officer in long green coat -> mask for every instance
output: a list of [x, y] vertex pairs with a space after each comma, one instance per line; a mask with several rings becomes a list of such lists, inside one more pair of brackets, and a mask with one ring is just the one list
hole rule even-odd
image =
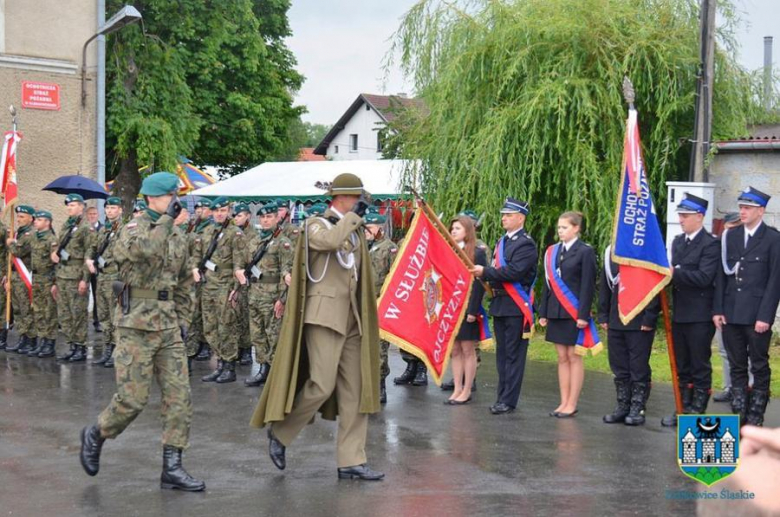
[[[14, 345], [7, 347], [7, 352], [16, 352], [22, 354], [26, 354], [36, 346], [34, 335], [31, 304], [27, 285], [14, 264], [11, 279], [11, 289], [14, 327], [20, 340]], [[31, 244], [35, 231], [33, 224], [35, 209], [27, 205], [20, 205], [15, 207], [17, 229], [15, 236], [10, 236], [6, 242], [11, 254], [20, 260], [29, 273], [31, 270], [30, 256], [31, 252]]]
[[379, 350], [378, 321], [372, 269], [364, 236], [361, 228], [367, 203], [364, 199], [362, 181], [354, 174], [342, 174], [334, 179], [329, 192], [333, 197], [331, 208], [322, 216], [307, 219], [305, 230], [296, 247], [292, 278], [281, 334], [270, 375], [251, 422], [253, 426], [261, 427], [272, 422], [269, 432], [269, 453], [272, 461], [280, 470], [286, 467], [285, 450], [319, 410], [325, 418], [334, 419], [338, 414], [337, 457], [339, 478], [369, 480], [381, 480], [384, 475], [369, 468], [366, 463], [365, 447], [369, 413], [379, 412]]
[[153, 377], [162, 391], [163, 447], [163, 468], [160, 488], [200, 491], [205, 490], [205, 483], [190, 476], [182, 466], [182, 450], [188, 447], [192, 408], [185, 350], [180, 331], [189, 322], [190, 314], [192, 273], [188, 269], [185, 236], [173, 223], [181, 207], [175, 196], [178, 186], [178, 176], [164, 172], [153, 174], [144, 179], [140, 193], [148, 199], [148, 208], [142, 215], [127, 223], [120, 231], [115, 252], [121, 283], [116, 285], [121, 305], [116, 316], [117, 347], [114, 354], [117, 390], [110, 403], [99, 416], [97, 423], [84, 428], [81, 433], [80, 461], [86, 473], [91, 476], [98, 474], [101, 451], [105, 439], [118, 437], [139, 414], [148, 402]]
[[36, 348], [28, 352], [27, 356], [45, 358], [54, 356], [58, 325], [55, 300], [51, 289], [55, 285], [56, 269], [51, 259], [52, 249], [56, 249], [58, 241], [52, 230], [52, 216], [50, 212], [41, 210], [35, 213], [34, 225], [36, 230], [35, 235], [31, 242], [31, 264], [33, 276], [32, 293], [32, 316], [34, 331], [38, 344]]

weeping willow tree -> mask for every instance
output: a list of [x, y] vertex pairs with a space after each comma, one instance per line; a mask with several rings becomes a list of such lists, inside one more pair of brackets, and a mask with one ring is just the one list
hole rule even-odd
[[[404, 158], [419, 159], [422, 166], [410, 173], [437, 210], [451, 214], [465, 208], [496, 215], [506, 194], [531, 201], [530, 233], [544, 245], [553, 241], [556, 217], [566, 209], [583, 211], [588, 225], [585, 237], [600, 248], [608, 241], [621, 164], [626, 110], [621, 91], [623, 76], [629, 76], [635, 87], [646, 163], [657, 207], [665, 207], [665, 181], [687, 178], [699, 52], [698, 2], [691, 0], [422, 0], [406, 14], [394, 38], [389, 62], [397, 61], [427, 105], [425, 112], [407, 112], [397, 123], [400, 130], [392, 147]], [[745, 134], [747, 124], [761, 114], [752, 77], [737, 65], [733, 36], [734, 14], [720, 2], [723, 21], [719, 30], [715, 73], [713, 137], [726, 138]], [[484, 236], [492, 241], [501, 231], [499, 218], [491, 216], [485, 220]]]

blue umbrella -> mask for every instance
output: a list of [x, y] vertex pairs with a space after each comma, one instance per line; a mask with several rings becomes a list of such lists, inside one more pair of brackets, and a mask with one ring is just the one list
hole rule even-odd
[[51, 191], [60, 194], [79, 194], [85, 199], [104, 199], [110, 196], [104, 187], [95, 181], [86, 177], [78, 175], [60, 176], [41, 190]]

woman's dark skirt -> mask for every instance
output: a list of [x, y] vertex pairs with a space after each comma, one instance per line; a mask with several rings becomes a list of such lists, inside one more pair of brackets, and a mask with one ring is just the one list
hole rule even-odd
[[548, 319], [546, 330], [546, 341], [560, 345], [573, 346], [575, 345], [579, 334], [579, 330], [576, 325], [576, 321], [569, 318], [565, 319]]

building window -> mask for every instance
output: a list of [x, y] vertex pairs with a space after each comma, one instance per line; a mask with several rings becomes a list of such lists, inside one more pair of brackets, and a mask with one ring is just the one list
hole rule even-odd
[[357, 152], [358, 150], [358, 135], [356, 134], [351, 134], [350, 137], [350, 152]]
[[366, 111], [370, 111], [371, 107], [366, 102], [365, 107]]
[[380, 153], [383, 151], [383, 141], [382, 134], [381, 132], [377, 132], [377, 152]]
[[334, 154], [338, 154], [339, 152], [339, 147], [340, 146], [336, 145], [334, 147]]

